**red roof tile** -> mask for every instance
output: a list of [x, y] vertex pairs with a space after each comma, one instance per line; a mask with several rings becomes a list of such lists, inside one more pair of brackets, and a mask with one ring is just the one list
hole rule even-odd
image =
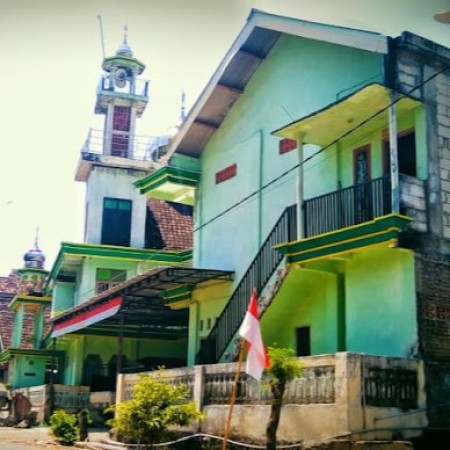
[[146, 248], [173, 250], [191, 249], [193, 241], [193, 210], [191, 206], [183, 205], [152, 198], [148, 200], [148, 205], [146, 229]]

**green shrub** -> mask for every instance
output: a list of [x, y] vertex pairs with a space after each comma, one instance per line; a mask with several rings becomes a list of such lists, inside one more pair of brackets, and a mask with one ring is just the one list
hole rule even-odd
[[50, 417], [49, 422], [51, 435], [54, 436], [57, 441], [64, 445], [72, 445], [76, 440], [78, 436], [79, 430], [77, 424], [78, 420], [76, 415], [67, 413], [63, 410], [56, 410]]
[[281, 414], [283, 396], [287, 385], [289, 382], [302, 374], [303, 368], [302, 364], [295, 355], [293, 349], [289, 348], [268, 347], [268, 354], [272, 365], [266, 370], [267, 382], [273, 397], [271, 404], [271, 408], [269, 420], [266, 429], [266, 435], [267, 439], [266, 450], [276, 450], [276, 436]]
[[186, 426], [193, 420], [202, 418], [203, 414], [197, 410], [194, 402], [188, 402], [189, 391], [185, 385], [172, 385], [161, 377], [155, 377], [147, 375], [141, 375], [139, 380], [133, 387], [131, 399], [127, 401], [121, 402], [113, 407], [116, 413], [115, 417], [107, 422], [107, 426], [112, 426], [120, 438], [127, 442], [150, 444], [161, 442], [168, 436], [169, 426]]

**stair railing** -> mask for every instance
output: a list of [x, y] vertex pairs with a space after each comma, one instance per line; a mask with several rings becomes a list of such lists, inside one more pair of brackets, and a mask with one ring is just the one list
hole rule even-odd
[[255, 287], [259, 296], [283, 258], [279, 252], [273, 249], [275, 245], [296, 239], [297, 225], [296, 204], [286, 208], [276, 223], [232, 294], [228, 302], [217, 319], [209, 335], [201, 344], [197, 357], [198, 364], [208, 364], [218, 362], [235, 335], [245, 315], [253, 288]]

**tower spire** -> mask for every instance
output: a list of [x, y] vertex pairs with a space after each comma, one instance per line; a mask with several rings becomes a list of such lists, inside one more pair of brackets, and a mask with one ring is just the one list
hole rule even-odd
[[124, 45], [128, 45], [128, 36], [127, 38], [128, 29], [127, 25], [124, 25], [124, 36], [123, 43]]
[[181, 96], [181, 106], [180, 121], [181, 123], [184, 122], [186, 116], [185, 107], [185, 103], [186, 95], [184, 90], [183, 89]]
[[38, 242], [39, 236], [39, 226], [36, 227], [35, 244], [35, 249], [38, 250], [39, 248]]

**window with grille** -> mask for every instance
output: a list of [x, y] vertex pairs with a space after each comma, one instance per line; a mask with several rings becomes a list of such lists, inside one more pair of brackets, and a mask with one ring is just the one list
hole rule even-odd
[[96, 279], [95, 294], [98, 294], [118, 285], [126, 280], [126, 271], [118, 269], [112, 269], [98, 268], [96, 274]]

